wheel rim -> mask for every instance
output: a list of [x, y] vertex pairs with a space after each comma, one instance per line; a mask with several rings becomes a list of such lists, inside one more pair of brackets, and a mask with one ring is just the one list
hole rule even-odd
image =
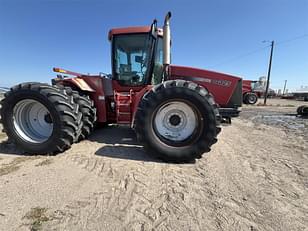
[[30, 99], [22, 100], [15, 105], [13, 111], [13, 122], [15, 129], [21, 138], [29, 142], [36, 143], [42, 143], [49, 139], [52, 133], [53, 129], [53, 121], [50, 113], [48, 109], [44, 105], [39, 102], [35, 100]]
[[154, 126], [156, 133], [163, 138], [173, 142], [182, 142], [186, 140], [193, 135], [198, 126], [198, 117], [195, 111], [189, 104], [179, 101], [174, 101], [166, 103], [160, 107], [157, 111], [155, 115], [154, 122]]
[[248, 99], [249, 103], [254, 103], [256, 99], [256, 96], [254, 95], [249, 95]]

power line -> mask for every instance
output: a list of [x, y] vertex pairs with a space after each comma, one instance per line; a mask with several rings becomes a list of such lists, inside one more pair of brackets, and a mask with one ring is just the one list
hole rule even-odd
[[[253, 50], [249, 52], [243, 54], [227, 60], [221, 62], [213, 65], [209, 67], [211, 68], [219, 66], [233, 62], [238, 60], [239, 59], [246, 57], [261, 51], [271, 46], [269, 45], [267, 46]], [[298, 40], [303, 38], [308, 37], [307, 33], [293, 38], [281, 41], [276, 43], [276, 46], [282, 44], [288, 43], [294, 41], [294, 40]]]
[[298, 40], [303, 38], [308, 37], [308, 34], [304, 34], [293, 38], [281, 41], [276, 43], [276, 45], [282, 44], [294, 41], [294, 40]]
[[224, 61], [213, 65], [212, 64], [211, 68], [223, 65], [224, 64], [232, 62], [247, 56], [249, 56], [258, 52], [260, 52], [260, 51], [265, 49], [266, 48], [270, 47], [270, 45], [267, 46], [253, 50], [249, 52], [243, 54], [230, 59]]

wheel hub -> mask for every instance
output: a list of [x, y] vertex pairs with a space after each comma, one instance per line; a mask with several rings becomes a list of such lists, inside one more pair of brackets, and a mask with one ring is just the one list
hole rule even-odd
[[197, 117], [196, 113], [190, 105], [184, 102], [178, 101], [172, 101], [174, 102], [169, 102], [161, 106], [158, 110], [155, 115], [154, 122], [154, 127], [156, 132], [162, 137], [171, 141], [183, 141], [190, 137], [196, 129], [198, 124]]
[[49, 113], [45, 115], [44, 118], [45, 122], [49, 124], [53, 123], [52, 122], [52, 119], [50, 113]]
[[175, 114], [171, 116], [169, 120], [169, 121], [172, 126], [176, 126], [180, 124], [181, 120], [181, 117], [179, 115]]
[[249, 102], [252, 103], [255, 101], [255, 96], [254, 95], [250, 95], [249, 98]]
[[31, 99], [22, 100], [15, 105], [13, 111], [13, 121], [15, 129], [21, 138], [29, 142], [34, 143], [40, 143], [44, 142], [49, 139], [52, 133], [53, 129], [53, 122], [51, 114], [45, 106], [39, 102], [35, 100]]

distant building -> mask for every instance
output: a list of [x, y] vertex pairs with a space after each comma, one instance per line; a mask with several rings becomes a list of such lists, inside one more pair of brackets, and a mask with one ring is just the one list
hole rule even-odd
[[292, 93], [296, 98], [300, 98], [308, 101], [308, 86], [301, 86], [301, 87]]
[[308, 93], [308, 86], [301, 86], [300, 88], [293, 92], [296, 93]]
[[[255, 92], [259, 92], [260, 97], [261, 96], [264, 96], [266, 90], [267, 82], [266, 78], [265, 76], [261, 76], [258, 81], [255, 81], [252, 87]], [[268, 90], [268, 95], [271, 96], [275, 96], [276, 94], [275, 90], [271, 89], [270, 87]]]
[[261, 87], [265, 88], [263, 89], [265, 90], [267, 82], [266, 77], [267, 76], [263, 76], [259, 77], [260, 88]]
[[280, 95], [281, 95], [282, 92], [281, 89], [278, 89], [277, 94]]

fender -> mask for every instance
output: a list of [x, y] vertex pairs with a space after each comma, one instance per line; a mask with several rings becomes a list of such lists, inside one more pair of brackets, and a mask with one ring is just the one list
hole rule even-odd
[[80, 73], [74, 72], [60, 68], [54, 67], [53, 70], [55, 72], [62, 73], [60, 74], [65, 74], [73, 76], [76, 76], [73, 78], [66, 78], [61, 75], [58, 75], [58, 78], [52, 79], [53, 83], [57, 83], [61, 82], [68, 83], [63, 85], [71, 85], [75, 86], [81, 90], [83, 91], [90, 92], [95, 92], [95, 90], [91, 87], [88, 84], [88, 83], [81, 77], [88, 76]]
[[190, 67], [170, 65], [169, 68], [169, 79], [181, 79], [191, 81], [196, 83], [202, 86], [208, 90], [214, 97], [215, 101], [220, 107], [229, 108], [231, 107], [234, 108], [240, 107], [242, 104], [242, 79], [239, 77], [207, 70]]
[[94, 77], [86, 77], [82, 76], [82, 77], [67, 78], [63, 79], [53, 80], [55, 82], [65, 86], [69, 86], [73, 88], [77, 88], [80, 92], [81, 91], [85, 92], [94, 102], [95, 107], [97, 110], [97, 121], [100, 122], [106, 122], [107, 120], [107, 111], [105, 99], [106, 94], [105, 93], [102, 81], [101, 82], [101, 77], [98, 76]]
[[139, 104], [145, 94], [153, 88], [153, 85], [146, 85], [141, 91], [137, 92], [135, 92], [131, 91], [132, 99], [133, 97], [132, 104], [132, 115], [131, 128], [134, 128], [135, 119], [135, 115], [137, 111], [138, 107]]
[[[95, 90], [91, 87], [89, 85], [85, 80], [81, 78], [76, 77], [74, 78], [70, 78], [61, 80], [61, 81], [70, 85], [76, 86], [78, 88], [83, 91], [90, 92], [95, 92]], [[65, 83], [64, 85], [66, 85]]]

